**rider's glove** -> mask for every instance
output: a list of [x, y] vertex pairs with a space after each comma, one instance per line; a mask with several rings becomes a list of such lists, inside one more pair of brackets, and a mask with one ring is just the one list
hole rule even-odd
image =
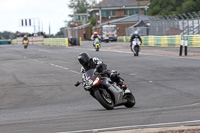
[[103, 67], [102, 64], [98, 64], [96, 67], [97, 72], [102, 72], [103, 71]]

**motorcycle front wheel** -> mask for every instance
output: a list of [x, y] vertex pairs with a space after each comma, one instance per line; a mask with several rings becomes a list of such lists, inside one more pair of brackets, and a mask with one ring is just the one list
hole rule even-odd
[[24, 49], [26, 49], [28, 46], [29, 45], [24, 45]]
[[135, 99], [134, 95], [131, 93], [126, 96], [127, 101], [124, 105], [125, 107], [130, 108], [134, 106], [136, 102]]
[[107, 92], [106, 96], [103, 92], [104, 91], [98, 90], [97, 89], [94, 93], [95, 96], [98, 101], [104, 108], [108, 110], [112, 110], [114, 107], [114, 103], [111, 96], [108, 92]]

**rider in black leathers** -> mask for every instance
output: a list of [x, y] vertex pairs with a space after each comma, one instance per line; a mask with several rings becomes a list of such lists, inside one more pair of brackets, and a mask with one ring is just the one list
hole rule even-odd
[[[87, 53], [80, 53], [78, 57], [79, 63], [82, 65], [81, 70], [81, 71], [83, 74], [90, 69], [94, 69], [97, 68], [97, 69], [101, 68], [103, 64], [105, 65], [107, 65], [102, 62], [102, 61], [95, 57], [91, 58], [90, 57]], [[125, 94], [127, 90], [127, 93], [129, 93], [129, 91], [128, 86], [124, 84], [119, 75], [117, 72], [118, 71], [112, 70], [107, 70], [107, 73], [106, 73], [108, 77], [110, 77], [111, 80], [115, 82], [119, 85], [120, 85], [123, 90], [125, 90]], [[83, 83], [84, 89], [87, 90], [87, 87], [85, 83]], [[83, 76], [83, 81], [85, 81], [84, 77]]]
[[[130, 47], [132, 47], [132, 41], [136, 38], [138, 38], [141, 43], [142, 43], [142, 40], [138, 33], [138, 31], [136, 31], [132, 34], [134, 35], [131, 35], [130, 43]], [[131, 48], [131, 50], [132, 50], [132, 49]]]
[[28, 35], [25, 35], [22, 41], [22, 42], [25, 41], [29, 41], [29, 40], [27, 36]]

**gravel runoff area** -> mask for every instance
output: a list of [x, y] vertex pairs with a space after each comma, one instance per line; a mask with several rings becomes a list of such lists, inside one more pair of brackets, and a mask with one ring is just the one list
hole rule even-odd
[[157, 128], [153, 128], [141, 129], [127, 130], [115, 131], [99, 132], [95, 132], [94, 130], [94, 133], [200, 133], [200, 126], [180, 126], [178, 127], [171, 127]]

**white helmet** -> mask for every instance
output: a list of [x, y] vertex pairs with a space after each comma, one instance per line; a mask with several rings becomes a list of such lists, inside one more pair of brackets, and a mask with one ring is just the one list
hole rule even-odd
[[138, 31], [134, 31], [134, 35], [137, 35], [138, 33]]

